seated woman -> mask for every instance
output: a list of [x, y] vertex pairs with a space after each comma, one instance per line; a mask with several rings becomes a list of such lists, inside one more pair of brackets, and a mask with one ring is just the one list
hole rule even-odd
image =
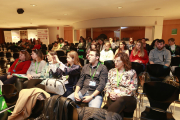
[[149, 59], [146, 49], [145, 51], [144, 49], [141, 41], [137, 41], [137, 42], [134, 48], [131, 52], [130, 59], [131, 62], [136, 62], [141, 63], [145, 65], [148, 63]]
[[129, 57], [129, 49], [128, 51], [127, 46], [125, 42], [123, 40], [121, 43], [120, 41], [119, 48], [116, 50], [115, 55], [120, 52], [126, 52], [124, 53], [128, 54]]
[[35, 44], [33, 48], [34, 49], [40, 49], [41, 47], [41, 45], [37, 39], [35, 42]]
[[81, 49], [82, 47], [82, 49], [85, 48], [85, 44], [83, 39], [81, 38], [79, 41], [79, 43], [77, 47]]
[[70, 47], [68, 41], [66, 39], [64, 42], [64, 47], [63, 45], [62, 50], [63, 50], [67, 51], [65, 52], [70, 51]]
[[114, 58], [114, 54], [112, 50], [111, 49], [111, 45], [108, 41], [106, 44], [105, 42], [105, 49], [100, 52], [100, 62], [103, 62], [104, 64], [104, 61], [111, 60], [115, 59]]
[[68, 63], [64, 64], [60, 61], [59, 60], [56, 54], [56, 56], [55, 57], [58, 64], [59, 62], [60, 67], [59, 68], [63, 71], [63, 75], [69, 76], [68, 81], [67, 85], [65, 82], [65, 86], [67, 90], [65, 94], [62, 96], [66, 97], [70, 95], [70, 94], [74, 92], [73, 88], [76, 84], [77, 83], [80, 76], [81, 65], [79, 60], [78, 53], [75, 51], [71, 51], [67, 53], [67, 62]]
[[96, 42], [92, 42], [90, 47], [87, 52], [86, 57], [88, 60], [89, 54], [91, 49], [97, 49], [98, 45]]
[[15, 60], [15, 61], [9, 69], [7, 74], [9, 75], [0, 76], [0, 80], [5, 84], [11, 84], [15, 83], [16, 79], [16, 77], [11, 74], [26, 74], [27, 71], [31, 63], [30, 58], [31, 60], [31, 58], [30, 54], [26, 51], [25, 50], [21, 50], [19, 53], [19, 58]]
[[108, 98], [107, 107], [109, 108], [106, 110], [118, 113], [127, 112], [134, 112], [134, 111], [136, 107], [136, 100], [133, 96], [133, 91], [137, 89], [137, 78], [136, 71], [132, 69], [131, 68], [131, 63], [127, 54], [123, 52], [121, 52], [115, 55], [115, 68], [111, 69], [108, 74], [108, 81], [106, 84], [105, 91], [106, 95]]
[[59, 38], [59, 43], [58, 44], [60, 48], [61, 49], [64, 45], [64, 39], [63, 38]]
[[60, 45], [59, 47], [58, 42], [54, 42], [54, 44], [52, 50], [55, 51], [59, 50], [60, 49]]
[[38, 50], [36, 49], [32, 51], [32, 56], [31, 54], [33, 61], [32, 60], [31, 64], [26, 74], [27, 74], [28, 80], [35, 79], [36, 78], [40, 78], [41, 72], [44, 67], [46, 64], [46, 63], [43, 59], [43, 54], [41, 50]]

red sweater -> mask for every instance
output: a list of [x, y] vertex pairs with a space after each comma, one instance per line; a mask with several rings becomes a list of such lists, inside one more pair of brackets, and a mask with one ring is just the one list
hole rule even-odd
[[38, 45], [34, 45], [33, 49], [40, 49], [41, 47], [41, 45], [39, 43]]
[[[16, 67], [16, 69], [15, 66], [16, 64], [19, 60], [19, 58], [15, 60], [15, 61], [9, 69], [8, 72], [11, 72], [12, 75], [12, 73], [21, 74], [26, 74], [27, 71], [31, 63], [31, 61], [29, 60], [22, 62], [19, 63]], [[13, 71], [14, 69], [15, 68], [15, 72]]]
[[132, 49], [130, 57], [130, 61], [133, 62], [136, 60], [138, 60], [143, 61], [141, 62], [145, 65], [148, 63], [149, 59], [148, 55], [146, 50], [144, 50], [144, 57], [141, 57], [137, 55], [141, 52], [139, 50], [138, 52], [134, 57], [133, 54], [134, 49], [133, 51]]

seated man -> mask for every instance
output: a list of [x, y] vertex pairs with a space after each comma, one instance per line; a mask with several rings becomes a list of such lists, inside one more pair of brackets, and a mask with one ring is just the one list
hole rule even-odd
[[164, 47], [165, 45], [165, 41], [163, 39], [159, 39], [157, 42], [157, 47], [150, 51], [149, 58], [149, 59], [150, 64], [159, 64], [167, 66], [169, 66], [171, 62], [171, 55], [169, 50], [168, 50]]
[[103, 91], [107, 81], [108, 77], [108, 71], [105, 65], [101, 64], [100, 64], [99, 60], [99, 56], [100, 56], [99, 50], [95, 49], [91, 49], [89, 55], [89, 64], [86, 64], [82, 69], [82, 70], [79, 81], [78, 82], [76, 85], [76, 87], [75, 92], [68, 96], [68, 98], [70, 98], [74, 101], [80, 102], [81, 101], [85, 103], [88, 103], [88, 106], [91, 107], [100, 108], [103, 100], [103, 98], [100, 93]]
[[175, 39], [173, 38], [172, 38], [168, 39], [168, 41], [169, 45], [167, 49], [170, 51], [172, 57], [179, 56], [180, 56], [180, 47], [177, 45], [175, 45]]

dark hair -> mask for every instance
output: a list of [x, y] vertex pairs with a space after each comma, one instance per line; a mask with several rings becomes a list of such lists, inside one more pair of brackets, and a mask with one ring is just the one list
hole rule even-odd
[[155, 44], [156, 41], [160, 39], [156, 39], [152, 41], [154, 42], [151, 43], [151, 48], [153, 48]]
[[61, 39], [63, 43], [64, 41], [64, 39], [63, 38], [59, 38], [59, 42], [61, 43]]
[[[98, 44], [96, 42], [92, 42], [91, 45], [95, 45], [96, 50], [98, 48]], [[93, 49], [91, 47], [90, 45], [90, 49]]]
[[25, 50], [21, 50], [20, 52], [25, 55], [25, 60], [28, 61], [26, 60], [31, 60], [31, 56], [30, 56], [29, 52], [28, 52]]
[[99, 56], [100, 58], [100, 53], [99, 49], [90, 49], [90, 51], [92, 51], [96, 52], [96, 56]]
[[[125, 41], [122, 41], [123, 45], [125, 45], [124, 48], [124, 50], [127, 50], [127, 45]], [[119, 48], [118, 53], [122, 51], [120, 47], [120, 45], [119, 46]], [[118, 43], [120, 44], [122, 42]]]
[[120, 57], [120, 58], [122, 61], [124, 65], [125, 71], [131, 70], [131, 63], [129, 57], [126, 53], [122, 52], [116, 54], [114, 59], [118, 57]]
[[157, 40], [158, 43], [164, 42], [162, 43], [165, 44], [165, 41], [162, 39]]
[[175, 42], [175, 39], [174, 38], [171, 38], [167, 40], [170, 41]]
[[39, 49], [35, 49], [31, 51], [35, 53], [36, 53], [38, 57], [42, 60], [43, 60], [44, 56], [41, 50]]

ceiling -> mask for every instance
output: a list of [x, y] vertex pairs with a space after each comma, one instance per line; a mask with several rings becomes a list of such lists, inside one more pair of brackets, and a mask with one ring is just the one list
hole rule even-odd
[[[19, 28], [24, 27], [59, 26], [71, 25], [76, 22], [92, 19], [103, 18], [113, 17], [132, 16], [163, 16], [165, 20], [170, 19], [180, 19], [180, 0], [0, 0], [1, 5], [0, 8], [0, 28]], [[17, 8], [24, 8], [24, 14], [17, 14]], [[124, 8], [118, 9], [117, 7], [121, 6]], [[32, 6], [33, 3], [37, 6]]]

